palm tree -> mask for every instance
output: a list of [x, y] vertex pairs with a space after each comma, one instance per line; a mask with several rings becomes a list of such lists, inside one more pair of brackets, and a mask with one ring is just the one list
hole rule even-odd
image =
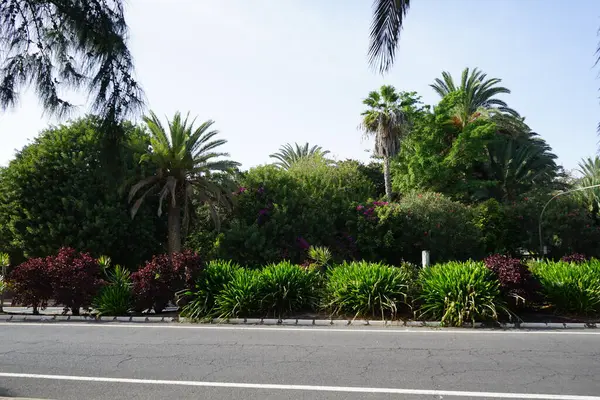
[[[585, 159], [580, 162], [578, 171], [582, 177], [578, 179], [577, 186], [582, 188], [600, 184], [600, 156], [596, 156], [593, 158], [589, 158]], [[579, 197], [592, 213], [597, 214], [600, 210], [600, 188], [593, 188], [595, 189], [582, 191], [577, 194]]]
[[492, 196], [502, 200], [514, 201], [519, 194], [526, 193], [536, 187], [551, 187], [558, 175], [558, 167], [555, 161], [558, 157], [552, 153], [549, 145], [531, 131], [527, 137], [523, 136], [516, 138], [504, 135], [498, 136], [487, 145], [489, 160], [484, 168], [488, 180], [494, 181], [498, 184], [491, 190], [495, 192]]
[[269, 157], [279, 160], [274, 164], [283, 169], [288, 169], [297, 162], [309, 159], [320, 159], [327, 163], [332, 161], [324, 157], [331, 152], [327, 150], [323, 150], [321, 146], [315, 145], [309, 148], [309, 143], [305, 143], [302, 147], [295, 142], [294, 146], [288, 143], [280, 147], [279, 151], [270, 155]]
[[469, 68], [465, 68], [462, 74], [460, 86], [456, 85], [451, 75], [447, 71], [442, 72], [442, 79], [436, 78], [433, 84], [430, 85], [442, 98], [452, 93], [461, 92], [461, 99], [455, 110], [453, 117], [454, 124], [461, 128], [472, 122], [482, 116], [488, 116], [498, 114], [507, 114], [519, 119], [519, 114], [508, 106], [505, 102], [494, 97], [499, 94], [510, 94], [510, 90], [504, 87], [497, 86], [502, 80], [497, 78], [486, 79], [487, 75], [476, 68], [471, 71]]
[[152, 112], [144, 119], [150, 134], [150, 146], [146, 151], [142, 160], [150, 162], [156, 169], [155, 174], [140, 181], [131, 187], [128, 201], [132, 201], [140, 189], [147, 188], [143, 194], [139, 196], [133, 205], [131, 211], [133, 218], [148, 194], [158, 191], [159, 199], [158, 215], [162, 215], [162, 203], [166, 199], [168, 203], [168, 248], [169, 254], [181, 251], [182, 229], [187, 229], [192, 211], [192, 198], [209, 206], [216, 223], [218, 223], [216, 206], [227, 205], [232, 191], [223, 179], [214, 179], [213, 175], [232, 170], [240, 164], [230, 160], [223, 160], [230, 154], [214, 151], [227, 141], [223, 139], [212, 140], [219, 132], [210, 129], [214, 122], [210, 119], [194, 129], [194, 121], [188, 122], [188, 117], [182, 120], [181, 113], [176, 113], [172, 121], [168, 121], [168, 133], [156, 115]]
[[409, 8], [410, 0], [374, 0], [373, 7], [373, 13], [370, 36], [369, 57], [369, 62], [371, 66], [376, 68], [382, 73], [387, 72], [394, 62], [397, 47], [399, 43], [400, 35], [405, 16]]
[[375, 91], [370, 92], [368, 96], [363, 102], [369, 108], [361, 114], [363, 118], [359, 128], [368, 136], [371, 135], [375, 137], [375, 146], [373, 155], [376, 157], [382, 157], [384, 161], [384, 179], [386, 196], [390, 202], [392, 199], [392, 194], [390, 170], [390, 159], [398, 154], [400, 147], [402, 136], [406, 133], [408, 126], [406, 115], [404, 111], [400, 95], [393, 86], [385, 85], [381, 87], [379, 92]]

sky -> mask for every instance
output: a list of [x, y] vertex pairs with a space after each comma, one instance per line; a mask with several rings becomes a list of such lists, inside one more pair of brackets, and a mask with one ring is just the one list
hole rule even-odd
[[[464, 67], [479, 67], [491, 77], [497, 77], [513, 93], [501, 97], [526, 118], [526, 122], [550, 144], [565, 169], [575, 169], [581, 158], [595, 155], [598, 145], [596, 126], [600, 121], [599, 78], [600, 67], [594, 67], [600, 17], [599, 0], [575, 0], [565, 6], [564, 0], [413, 0], [406, 19], [395, 66], [384, 76], [369, 68], [367, 56], [372, 0], [128, 0], [126, 18], [130, 27], [130, 45], [135, 61], [137, 77], [146, 91], [147, 107], [166, 119], [178, 111], [195, 116], [201, 121], [212, 119], [221, 136], [229, 141], [224, 148], [246, 168], [269, 162], [269, 155], [288, 142], [317, 144], [329, 150], [337, 160], [351, 158], [368, 161], [373, 144], [358, 131], [364, 97], [384, 84], [392, 84], [399, 90], [418, 91], [426, 104], [435, 104], [439, 99], [429, 86], [445, 70], [458, 79]], [[6, 165], [16, 152], [50, 124], [65, 122], [44, 116], [34, 92], [25, 91], [17, 107], [0, 114], [0, 165]], [[80, 106], [72, 118], [86, 112], [85, 93], [71, 96]]]

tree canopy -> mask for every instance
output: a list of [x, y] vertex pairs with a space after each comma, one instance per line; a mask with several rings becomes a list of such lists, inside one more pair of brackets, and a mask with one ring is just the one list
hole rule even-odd
[[[114, 175], [107, 172], [101, 161], [105, 148], [102, 143], [101, 123], [97, 118], [89, 117], [43, 131], [32, 143], [24, 147], [0, 174], [0, 215], [4, 245], [8, 244], [9, 250], [22, 251], [26, 257], [38, 257], [53, 254], [65, 245], [81, 251], [87, 251], [97, 256], [105, 254], [120, 264], [135, 267], [161, 248], [164, 229], [164, 221], [157, 219], [154, 212], [155, 206], [150, 203], [140, 211], [140, 216], [134, 222], [129, 218], [127, 198], [123, 183], [146, 173], [139, 164], [140, 154], [132, 151], [130, 147], [120, 146], [117, 153], [112, 154], [120, 167], [120, 176], [116, 180]], [[130, 124], [122, 125], [125, 143], [148, 143], [146, 133]]]
[[[560, 175], [560, 170], [555, 161], [556, 157], [544, 140], [531, 130], [517, 112], [508, 108], [505, 102], [494, 98], [497, 93], [511, 93], [508, 89], [494, 86], [501, 81], [497, 79], [486, 80], [486, 74], [476, 69], [471, 73], [465, 68], [460, 86], [455, 85], [450, 75], [445, 72], [443, 80], [437, 79], [432, 87], [443, 98], [434, 108], [422, 107], [413, 114], [412, 128], [402, 147], [400, 157], [395, 161], [394, 186], [400, 191], [421, 190], [431, 190], [445, 193], [456, 199], [470, 202], [494, 198], [501, 201], [513, 201], [520, 195], [542, 188], [549, 191], [557, 188], [556, 178]], [[493, 113], [485, 112], [494, 109]]]
[[46, 111], [63, 117], [75, 106], [64, 96], [66, 88], [83, 89], [91, 98], [92, 111], [98, 115], [113, 128], [106, 134], [115, 134], [119, 125], [113, 124], [140, 110], [143, 103], [143, 93], [133, 74], [133, 60], [127, 44], [128, 29], [124, 16], [124, 2], [120, 0], [47, 0], [41, 1], [19, 0], [2, 0], [0, 6], [0, 108], [5, 109], [17, 103], [21, 89], [32, 86]]

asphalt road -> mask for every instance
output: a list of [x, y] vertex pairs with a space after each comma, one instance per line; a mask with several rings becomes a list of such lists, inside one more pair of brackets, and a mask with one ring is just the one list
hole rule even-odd
[[600, 400], [600, 331], [576, 331], [509, 332], [469, 330], [394, 330], [387, 328], [315, 328], [137, 325], [30, 323], [0, 323], [0, 396], [48, 399], [310, 399], [467, 399], [496, 398]]

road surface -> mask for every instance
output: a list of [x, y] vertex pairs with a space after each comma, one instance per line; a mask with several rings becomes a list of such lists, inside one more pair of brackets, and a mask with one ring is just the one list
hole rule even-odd
[[351, 399], [471, 399], [494, 398], [600, 400], [600, 330], [568, 331], [504, 332], [500, 331], [367, 328], [309, 328], [123, 324], [0, 323], [0, 397], [24, 397], [44, 399], [249, 399]]

